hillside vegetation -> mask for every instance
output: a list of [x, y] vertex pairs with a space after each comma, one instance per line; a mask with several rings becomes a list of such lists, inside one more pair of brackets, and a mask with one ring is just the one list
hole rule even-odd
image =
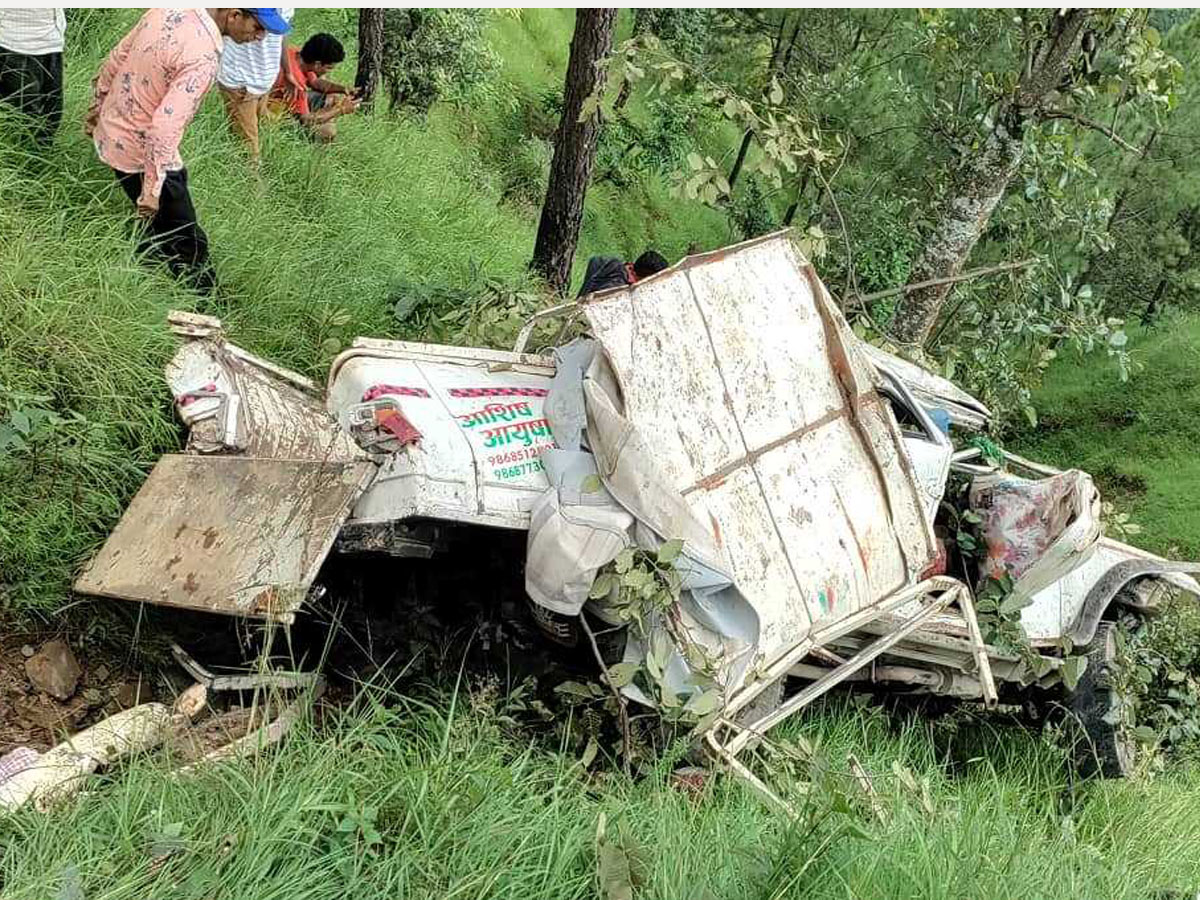
[[1129, 346], [1140, 369], [1124, 384], [1115, 372], [1088, 358], [1067, 357], [1054, 367], [1038, 398], [1041, 415], [1040, 425], [1017, 442], [1020, 449], [1056, 466], [1082, 468], [1094, 476], [1103, 498], [1113, 501], [1142, 531], [1128, 539], [1157, 553], [1183, 559], [1200, 559], [1200, 512], [1196, 509], [1200, 491], [1200, 360], [1200, 320], [1182, 316], [1134, 332]]
[[[800, 821], [792, 824], [732, 777], [718, 775], [696, 794], [671, 785], [676, 753], [645, 778], [626, 778], [601, 754], [590, 766], [528, 725], [493, 690], [469, 682], [435, 686], [430, 701], [372, 686], [354, 705], [302, 724], [278, 748], [244, 764], [214, 766], [189, 779], [167, 775], [162, 760], [145, 759], [97, 780], [79, 800], [47, 816], [30, 810], [0, 818], [0, 895], [12, 900], [426, 898], [616, 899], [601, 880], [626, 864], [636, 900], [736, 900], [740, 898], [1100, 898], [1144, 900], [1194, 896], [1200, 883], [1200, 774], [1186, 767], [1120, 783], [1076, 783], [1062, 753], [1040, 735], [998, 718], [967, 713], [931, 721], [835, 698], [792, 726], [787, 738], [814, 750], [803, 765], [764, 764], [775, 783], [813, 784]], [[183, 146], [201, 222], [209, 233], [222, 290], [203, 310], [223, 317], [233, 341], [319, 378], [337, 349], [359, 334], [504, 346], [525, 314], [546, 301], [526, 272], [546, 165], [547, 98], [560, 89], [573, 20], [570, 10], [493, 14], [487, 37], [500, 62], [500, 76], [472, 101], [437, 104], [426, 118], [363, 117], [345, 120], [336, 144], [318, 149], [282, 123], [266, 133], [261, 174], [252, 173], [210, 96]], [[112, 606], [72, 598], [67, 587], [161, 453], [178, 449], [181, 435], [161, 373], [174, 345], [164, 323], [168, 309], [201, 309], [196, 297], [134, 258], [128, 205], [79, 130], [92, 71], [136, 15], [130, 10], [76, 13], [67, 61], [68, 112], [53, 151], [35, 160], [0, 137], [0, 422], [10, 426], [0, 447], [0, 621], [84, 631]], [[1013, 442], [1029, 454], [1094, 471], [1103, 490], [1129, 508], [1153, 549], [1200, 554], [1200, 523], [1192, 508], [1199, 485], [1196, 321], [1183, 318], [1130, 342], [1145, 367], [1123, 385], [1102, 359], [1058, 360], [1039, 399], [1042, 428]], [[602, 179], [590, 189], [576, 268], [592, 253], [634, 254], [652, 244], [671, 259], [741, 238], [722, 211], [671, 196], [667, 177], [649, 170], [625, 185]], [[860, 270], [869, 289], [904, 283], [913, 242], [894, 202], [871, 235], [875, 247], [904, 244]], [[353, 11], [302, 10], [297, 31], [333, 30], [353, 49]], [[883, 816], [875, 816], [845, 768], [851, 751], [873, 775]], [[696, 139], [727, 150], [736, 145], [738, 130], [717, 121]], [[657, 113], [635, 96], [629, 114], [647, 121]], [[868, 190], [856, 202], [862, 220], [875, 208]], [[333, 77], [352, 79], [351, 59]]]

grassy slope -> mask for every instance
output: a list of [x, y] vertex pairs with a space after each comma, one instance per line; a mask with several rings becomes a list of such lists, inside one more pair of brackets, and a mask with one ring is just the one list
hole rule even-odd
[[1096, 360], [1064, 360], [1053, 368], [1037, 401], [1043, 423], [1036, 433], [1017, 443], [1017, 449], [1055, 465], [1079, 467], [1094, 474], [1103, 497], [1114, 501], [1145, 529], [1134, 540], [1152, 551], [1192, 559], [1200, 558], [1200, 516], [1195, 503], [1200, 494], [1200, 337], [1200, 319], [1180, 317], [1133, 335], [1132, 346], [1143, 368], [1122, 385], [1113, 369]]
[[[69, 897], [75, 877], [89, 900], [129, 897], [580, 897], [595, 896], [593, 842], [599, 812], [624, 824], [650, 861], [650, 878], [638, 898], [777, 897], [1141, 897], [1200, 885], [1200, 787], [1192, 774], [1173, 775], [1152, 785], [1110, 784], [1069, 792], [1060, 762], [1037, 739], [1018, 732], [968, 727], [954, 741], [953, 758], [972, 761], [947, 769], [947, 734], [922, 724], [894, 731], [879, 714], [842, 710], [809, 717], [803, 727], [837, 765], [852, 748], [874, 774], [892, 819], [886, 827], [856, 813], [868, 839], [828, 838], [836, 817], [809, 834], [793, 833], [735, 782], [723, 779], [697, 804], [666, 786], [661, 775], [637, 783], [585, 781], [569, 757], [532, 749], [521, 738], [500, 735], [487, 706], [461, 704], [452, 725], [435, 709], [369, 710], [316, 733], [300, 733], [250, 768], [221, 768], [196, 781], [171, 782], [149, 763], [116, 775], [83, 801], [47, 818], [30, 812], [0, 820], [0, 893], [15, 898]], [[427, 278], [455, 286], [470, 283], [473, 264], [492, 277], [521, 284], [536, 222], [530, 203], [501, 198], [519, 147], [519, 102], [558, 84], [569, 36], [570, 13], [549, 11], [496, 20], [493, 29], [514, 103], [435, 112], [427, 124], [348, 121], [341, 142], [322, 153], [283, 130], [268, 136], [261, 184], [248, 174], [212, 99], [187, 139], [185, 153], [225, 288], [219, 307], [237, 340], [286, 363], [320, 375], [335, 342], [359, 333], [413, 335], [389, 319], [389, 289], [397, 278]], [[119, 31], [117, 24], [76, 35], [66, 124], [41, 176], [32, 180], [9, 151], [0, 158], [0, 386], [49, 394], [52, 409], [82, 413], [92, 424], [63, 426], [73, 452], [54, 458], [0, 460], [0, 582], [16, 587], [5, 602], [26, 612], [58, 608], [71, 571], [110, 526], [149, 463], [179, 440], [159, 372], [173, 345], [162, 324], [165, 310], [195, 301], [131, 259], [125, 204], [77, 131], [89, 74]], [[602, 185], [590, 194], [580, 257], [605, 250], [634, 252], [650, 239], [675, 256], [691, 241], [710, 247], [728, 240], [727, 227], [712, 213], [668, 199], [665, 184], [652, 182], [622, 196]], [[374, 806], [384, 852], [366, 854], [335, 832], [348, 810]], [[936, 811], [929, 816], [889, 773], [896, 759], [929, 778]], [[149, 845], [180, 822], [180, 850], [154, 875]], [[346, 14], [303, 12], [301, 31], [318, 23], [348, 31]], [[1087, 465], [1074, 447], [1060, 451]]]
[[[462, 704], [455, 718], [411, 704], [364, 710], [329, 731], [292, 734], [279, 753], [243, 767], [217, 767], [197, 779], [171, 780], [142, 763], [53, 817], [27, 812], [0, 821], [0, 890], [11, 900], [77, 895], [99, 900], [129, 897], [309, 900], [313, 898], [595, 898], [595, 829], [603, 811], [611, 834], [620, 828], [648, 864], [638, 899], [833, 898], [1142, 898], [1192, 890], [1200, 880], [1200, 817], [1195, 780], [1178, 775], [1147, 786], [1107, 783], [1070, 799], [1059, 767], [1043, 745], [1018, 733], [960, 735], [956, 752], [964, 762], [956, 775], [938, 764], [937, 740], [924, 724], [893, 731], [880, 713], [836, 711], [810, 717], [804, 731], [835, 762], [833, 780], [845, 782], [838, 763], [852, 749], [875, 776], [888, 824], [878, 824], [862, 809], [853, 814], [864, 835], [845, 835], [843, 816], [818, 817], [793, 830], [732, 779], [716, 779], [698, 799], [666, 786], [667, 768], [638, 782], [586, 777], [571, 758], [551, 755], [501, 733], [486, 703]], [[929, 780], [931, 812], [890, 773], [897, 761]], [[156, 846], [176, 851], [156, 870], [150, 860]], [[379, 842], [365, 847], [366, 824], [379, 833]], [[83, 889], [79, 895], [59, 891], [71, 881]], [[349, 817], [351, 832], [337, 831]]]

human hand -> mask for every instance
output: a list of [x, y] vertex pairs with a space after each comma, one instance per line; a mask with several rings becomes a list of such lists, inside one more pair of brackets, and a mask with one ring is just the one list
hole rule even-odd
[[305, 85], [295, 77], [291, 71], [284, 69], [284, 93], [288, 100], [293, 100], [307, 89]]
[[136, 212], [139, 218], [149, 220], [154, 218], [157, 214], [159, 210], [159, 199], [156, 197], [146, 197], [144, 195], [137, 200]]

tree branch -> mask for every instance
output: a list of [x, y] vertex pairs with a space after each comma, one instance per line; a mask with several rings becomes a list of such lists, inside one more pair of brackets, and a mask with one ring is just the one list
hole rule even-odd
[[1111, 128], [1099, 122], [1065, 110], [1050, 108], [1040, 110], [1040, 117], [1048, 119], [1062, 119], [1072, 121], [1079, 125], [1101, 133], [1127, 151], [1141, 156], [1145, 151], [1136, 147], [1123, 139]]
[[1039, 261], [1037, 257], [972, 270], [952, 276], [943, 277], [909, 284], [869, 294], [856, 296], [851, 298], [854, 303], [860, 306], [869, 302], [945, 284], [953, 284], [1004, 272], [1026, 268]]
[[584, 614], [581, 610], [579, 617], [581, 625], [588, 638], [597, 661], [601, 668], [605, 681], [617, 703], [619, 721], [622, 733], [623, 761], [624, 772], [628, 776], [631, 772], [631, 762], [633, 748], [627, 702], [611, 679], [610, 671], [604, 660], [593, 632]]

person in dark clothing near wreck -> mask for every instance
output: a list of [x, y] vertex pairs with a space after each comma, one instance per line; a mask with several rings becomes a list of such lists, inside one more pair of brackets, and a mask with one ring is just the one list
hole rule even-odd
[[579, 296], [617, 287], [628, 286], [667, 268], [668, 264], [666, 260], [660, 253], [651, 249], [643, 253], [632, 263], [624, 262], [620, 258], [599, 256], [589, 259]]
[[0, 100], [28, 116], [30, 135], [38, 147], [46, 147], [51, 143], [61, 120], [63, 108], [63, 46], [66, 23], [63, 8], [0, 8]]

